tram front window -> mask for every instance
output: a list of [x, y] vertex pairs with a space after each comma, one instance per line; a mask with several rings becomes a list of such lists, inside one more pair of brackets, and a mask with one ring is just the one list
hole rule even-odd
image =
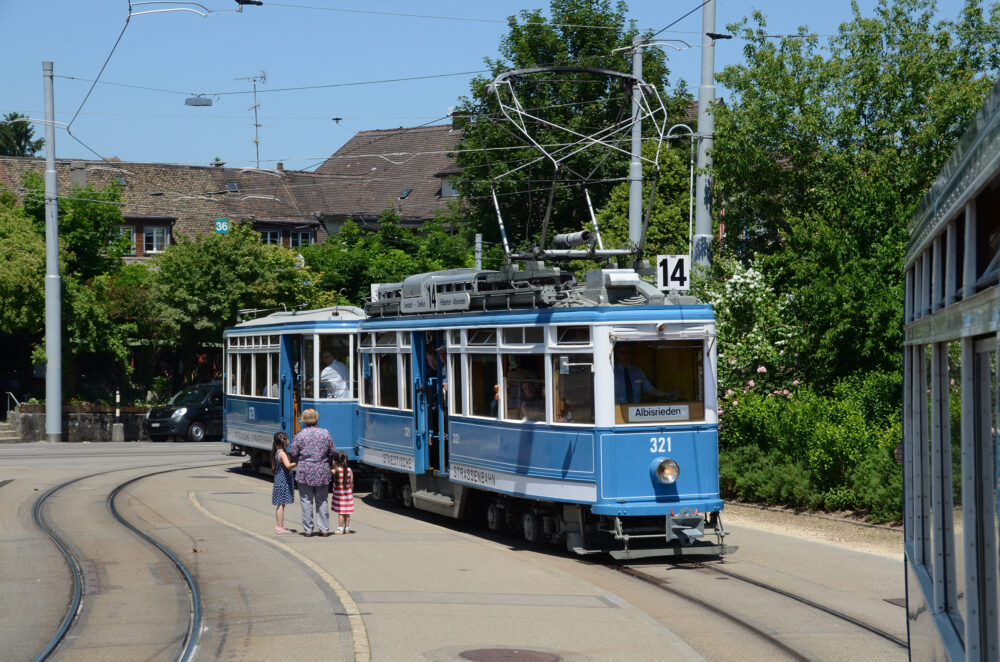
[[702, 340], [683, 340], [679, 341], [620, 341], [614, 347], [614, 389], [615, 417], [617, 423], [643, 423], [704, 420], [704, 370], [703, 361], [704, 349]]

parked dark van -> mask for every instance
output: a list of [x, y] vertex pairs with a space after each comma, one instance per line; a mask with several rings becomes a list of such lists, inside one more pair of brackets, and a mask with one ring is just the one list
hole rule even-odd
[[186, 386], [171, 398], [167, 405], [151, 409], [144, 420], [143, 429], [153, 441], [164, 441], [171, 437], [176, 437], [199, 443], [210, 436], [221, 437], [223, 426], [223, 398], [221, 381]]

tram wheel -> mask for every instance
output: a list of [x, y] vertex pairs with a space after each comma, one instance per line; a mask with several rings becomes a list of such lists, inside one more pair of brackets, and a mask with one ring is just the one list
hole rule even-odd
[[401, 498], [403, 505], [407, 508], [413, 508], [413, 501], [412, 490], [409, 482], [405, 482], [401, 488]]
[[380, 478], [374, 478], [372, 486], [372, 495], [375, 501], [381, 501], [386, 498], [388, 489], [386, 482]]
[[534, 542], [538, 540], [540, 529], [540, 524], [539, 519], [534, 513], [529, 511], [524, 514], [522, 522], [523, 535], [526, 540], [530, 542]]
[[504, 516], [498, 504], [494, 502], [489, 504], [486, 514], [487, 518], [487, 524], [490, 531], [500, 531], [503, 527]]

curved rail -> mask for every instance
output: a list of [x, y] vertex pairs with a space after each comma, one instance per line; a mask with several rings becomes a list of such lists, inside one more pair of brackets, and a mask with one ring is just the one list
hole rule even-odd
[[[134, 470], [136, 466], [85, 475], [65, 482], [51, 488], [38, 498], [33, 508], [33, 521], [54, 543], [64, 556], [73, 576], [73, 593], [65, 614], [54, 635], [40, 653], [34, 658], [34, 662], [41, 662], [49, 658], [65, 637], [79, 613], [82, 602], [82, 578], [83, 572], [77, 559], [64, 542], [46, 522], [43, 513], [43, 508], [48, 498], [68, 486], [87, 479], [120, 471]], [[198, 629], [193, 628], [200, 627], [201, 613], [200, 596], [196, 581], [181, 561], [163, 545], [128, 522], [119, 514], [113, 500], [123, 488], [139, 480], [155, 475], [172, 472], [214, 466], [214, 464], [184, 466], [145, 474], [129, 480], [117, 486], [109, 495], [107, 503], [114, 517], [120, 522], [155, 546], [171, 560], [185, 579], [190, 589], [192, 605], [183, 653], [176, 659], [182, 662], [188, 662], [196, 649]]]
[[776, 587], [720, 568], [699, 563], [695, 567], [727, 576], [775, 593], [809, 606], [859, 627], [890, 641], [903, 648], [908, 648], [908, 643], [892, 634], [837, 610], [815, 602], [811, 600]]
[[740, 617], [685, 591], [680, 590], [670, 586], [663, 580], [637, 569], [624, 566], [609, 566], [637, 578], [650, 583], [665, 591], [691, 602], [715, 614], [732, 622], [764, 640], [791, 658], [800, 662], [813, 662], [811, 658], [803, 654], [771, 635], [758, 628]]

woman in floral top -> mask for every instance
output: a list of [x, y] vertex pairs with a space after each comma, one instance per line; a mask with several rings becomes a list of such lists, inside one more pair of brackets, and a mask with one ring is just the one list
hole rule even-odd
[[297, 462], [296, 481], [300, 494], [300, 502], [304, 537], [312, 537], [314, 529], [313, 515], [314, 503], [316, 511], [316, 527], [320, 536], [325, 537], [329, 536], [329, 525], [328, 498], [330, 485], [332, 460], [335, 452], [335, 445], [328, 430], [317, 427], [318, 415], [316, 409], [308, 408], [301, 413], [301, 420], [305, 426], [294, 437], [288, 453], [291, 460]]

